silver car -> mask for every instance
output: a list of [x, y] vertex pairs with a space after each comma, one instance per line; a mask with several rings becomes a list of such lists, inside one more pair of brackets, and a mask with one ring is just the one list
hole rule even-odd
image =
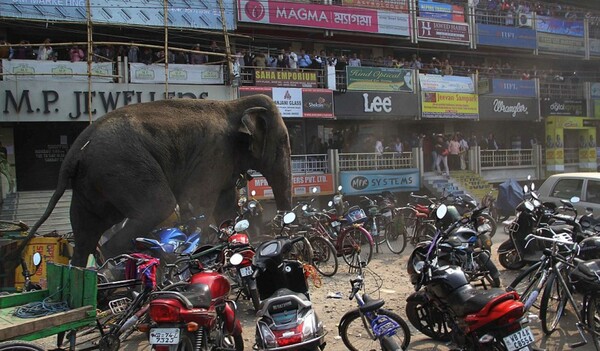
[[553, 175], [546, 179], [539, 189], [539, 194], [542, 201], [549, 201], [559, 205], [561, 199], [569, 200], [573, 197], [579, 197], [580, 201], [574, 205], [580, 214], [584, 214], [587, 209], [592, 209], [595, 217], [600, 215], [600, 173], [594, 172], [581, 172], [579, 173], [566, 173]]

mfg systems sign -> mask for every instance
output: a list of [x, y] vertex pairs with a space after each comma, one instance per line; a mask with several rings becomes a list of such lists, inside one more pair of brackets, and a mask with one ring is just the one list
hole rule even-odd
[[[340, 173], [340, 180], [344, 194], [348, 195], [369, 194], [374, 194], [386, 191], [398, 192], [405, 191], [415, 191], [420, 189], [420, 176], [418, 168], [410, 169], [383, 170], [365, 171], [345, 171]], [[373, 161], [376, 162], [375, 158]]]

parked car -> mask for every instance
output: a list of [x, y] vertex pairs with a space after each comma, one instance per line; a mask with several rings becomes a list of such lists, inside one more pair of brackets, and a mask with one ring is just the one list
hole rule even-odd
[[595, 217], [600, 215], [600, 173], [594, 172], [582, 173], [566, 173], [553, 175], [546, 179], [539, 189], [539, 194], [542, 201], [549, 201], [559, 205], [561, 199], [569, 200], [575, 196], [581, 199], [575, 206], [580, 214], [583, 214], [587, 208], [593, 209]]

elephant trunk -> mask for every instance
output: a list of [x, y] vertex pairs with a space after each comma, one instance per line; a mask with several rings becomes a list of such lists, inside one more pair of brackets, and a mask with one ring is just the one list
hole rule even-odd
[[278, 210], [287, 211], [292, 209], [292, 182], [291, 163], [289, 158], [282, 160], [276, 163], [281, 167], [276, 170], [264, 173], [268, 183], [272, 188], [276, 204]]

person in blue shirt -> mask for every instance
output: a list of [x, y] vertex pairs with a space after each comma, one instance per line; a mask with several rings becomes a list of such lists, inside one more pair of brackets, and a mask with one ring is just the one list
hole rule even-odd
[[312, 61], [309, 55], [307, 54], [306, 53], [304, 49], [302, 49], [301, 48], [300, 53], [298, 56], [298, 62], [297, 64], [299, 68], [308, 68], [311, 66], [312, 62]]

